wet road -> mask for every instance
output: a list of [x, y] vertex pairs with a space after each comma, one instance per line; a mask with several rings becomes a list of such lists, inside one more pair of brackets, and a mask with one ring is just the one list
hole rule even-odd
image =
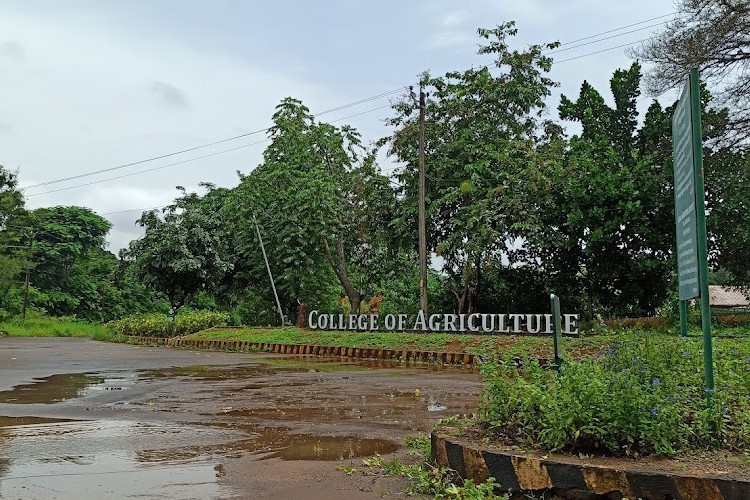
[[344, 474], [336, 466], [361, 464], [360, 457], [376, 454], [403, 457], [406, 453], [402, 445], [407, 436], [427, 433], [434, 422], [445, 416], [474, 413], [480, 388], [477, 374], [462, 368], [418, 368], [372, 362], [343, 361], [313, 357], [294, 357], [181, 350], [102, 343], [84, 339], [0, 338], [0, 498], [378, 498], [402, 495], [404, 479]]

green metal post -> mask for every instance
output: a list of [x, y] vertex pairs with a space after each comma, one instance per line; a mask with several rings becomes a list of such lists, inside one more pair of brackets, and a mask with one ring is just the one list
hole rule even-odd
[[559, 370], [562, 361], [561, 336], [561, 317], [559, 296], [552, 294], [550, 296], [552, 319], [553, 340], [554, 356], [555, 369]]
[[687, 307], [688, 301], [679, 300], [679, 305], [680, 327], [680, 334], [683, 338], [688, 336], [688, 321], [687, 314], [688, 310]]
[[710, 305], [709, 298], [707, 252], [707, 237], [705, 213], [705, 194], [703, 169], [701, 114], [699, 75], [697, 69], [692, 69], [689, 76], [690, 82], [694, 160], [697, 222], [697, 235], [699, 270], [699, 279], [704, 351], [704, 358], [707, 400], [709, 405], [713, 404], [714, 389], [713, 358]]

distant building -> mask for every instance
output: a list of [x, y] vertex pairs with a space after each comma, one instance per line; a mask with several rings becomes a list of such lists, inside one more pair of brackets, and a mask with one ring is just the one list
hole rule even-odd
[[722, 286], [709, 286], [709, 301], [712, 308], [721, 309], [746, 309], [750, 308], [750, 300], [744, 292], [738, 288]]

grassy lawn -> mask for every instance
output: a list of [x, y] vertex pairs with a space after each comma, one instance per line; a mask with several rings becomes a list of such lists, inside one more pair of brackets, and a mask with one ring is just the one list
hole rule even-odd
[[[295, 344], [313, 344], [348, 347], [406, 349], [434, 351], [465, 352], [481, 354], [496, 351], [508, 352], [512, 355], [530, 355], [540, 357], [552, 357], [552, 338], [547, 336], [481, 335], [430, 333], [401, 333], [397, 332], [363, 333], [340, 331], [307, 330], [296, 328], [244, 328], [242, 329], [218, 329], [201, 332], [184, 337], [190, 339], [212, 339], [266, 343]], [[614, 335], [599, 335], [576, 338], [563, 338], [564, 347], [574, 356], [592, 354], [601, 350], [613, 339]]]
[[45, 317], [41, 318], [28, 318], [24, 321], [16, 318], [0, 323], [0, 332], [5, 332], [8, 336], [29, 337], [85, 337], [105, 341], [122, 341], [121, 337], [110, 333], [102, 324], [85, 322], [66, 318], [54, 318]]

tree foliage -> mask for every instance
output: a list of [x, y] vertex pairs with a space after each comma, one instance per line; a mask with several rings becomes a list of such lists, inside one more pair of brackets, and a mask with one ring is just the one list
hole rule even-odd
[[[543, 169], [545, 161], [539, 148], [540, 118], [553, 83], [546, 75], [553, 62], [541, 52], [556, 45], [534, 45], [523, 51], [510, 50], [508, 39], [517, 33], [512, 22], [492, 29], [478, 31], [485, 43], [478, 52], [494, 58], [494, 66], [450, 72], [436, 78], [425, 73], [422, 81], [430, 94], [426, 107], [426, 135], [428, 242], [430, 249], [444, 260], [443, 270], [449, 277], [449, 289], [455, 297], [457, 310], [462, 313], [472, 313], [481, 294], [483, 269], [489, 260], [498, 260], [511, 249], [516, 239], [527, 237], [538, 229], [539, 214], [533, 199], [549, 188]], [[416, 232], [418, 161], [418, 140], [417, 103], [408, 96], [395, 105], [396, 116], [390, 121], [397, 129], [392, 142], [391, 153], [406, 165], [402, 175], [404, 201], [399, 214], [399, 223], [410, 235]]]
[[702, 78], [707, 81], [716, 97], [716, 106], [730, 109], [730, 133], [724, 138], [733, 142], [746, 140], [750, 134], [750, 43], [750, 3], [746, 0], [680, 0], [677, 4], [677, 15], [660, 32], [634, 51], [635, 56], [654, 65], [647, 78], [648, 87], [654, 93], [660, 93], [671, 88], [681, 88], [690, 69], [695, 67], [699, 68]]

